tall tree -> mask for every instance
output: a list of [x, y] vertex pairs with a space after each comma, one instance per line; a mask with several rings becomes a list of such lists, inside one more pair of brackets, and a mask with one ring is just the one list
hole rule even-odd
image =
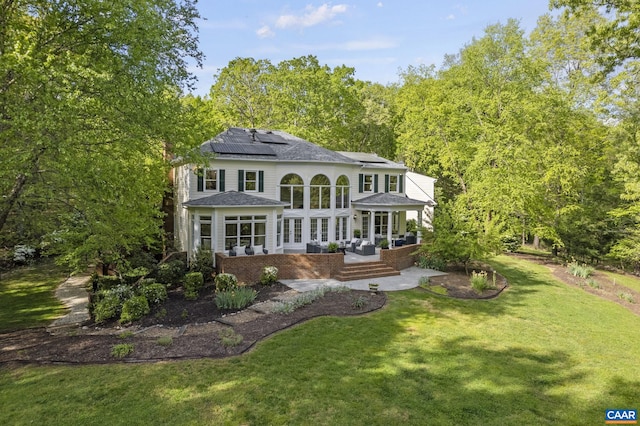
[[0, 235], [6, 244], [26, 236], [17, 225], [30, 225], [33, 236], [50, 235], [49, 241], [75, 265], [93, 261], [99, 252], [114, 255], [157, 240], [160, 226], [159, 205], [166, 187], [164, 155], [166, 143], [171, 142], [176, 149], [186, 138], [181, 118], [183, 111], [179, 98], [180, 90], [191, 82], [186, 62], [190, 56], [199, 61], [195, 21], [198, 15], [192, 0], [123, 1], [0, 0], [0, 144], [3, 148], [0, 172]]

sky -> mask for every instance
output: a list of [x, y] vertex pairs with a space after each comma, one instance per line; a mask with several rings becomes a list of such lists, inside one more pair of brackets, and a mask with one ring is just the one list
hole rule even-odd
[[214, 74], [238, 56], [269, 60], [275, 65], [281, 61], [308, 55], [316, 56], [320, 64], [332, 67], [343, 65], [355, 68], [356, 79], [384, 84], [397, 82], [400, 69], [423, 64], [440, 66], [446, 54], [456, 54], [474, 38], [481, 38], [486, 27], [513, 18], [519, 21], [522, 29], [528, 33], [535, 28], [538, 17], [549, 12], [548, 0], [464, 0], [458, 1], [438, 0], [348, 0], [333, 2], [320, 1], [246, 0], [199, 0], [197, 7], [204, 19], [198, 22], [200, 47], [205, 56], [202, 68], [192, 67], [191, 72], [199, 79], [193, 94], [203, 96], [209, 93]]

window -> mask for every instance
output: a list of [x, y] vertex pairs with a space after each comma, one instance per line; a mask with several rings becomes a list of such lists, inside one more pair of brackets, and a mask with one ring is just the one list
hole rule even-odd
[[245, 246], [266, 245], [266, 216], [260, 215], [258, 216], [229, 216], [225, 217], [225, 249], [229, 250], [236, 246]]
[[363, 214], [362, 217], [362, 231], [361, 235], [363, 239], [368, 239], [369, 237], [369, 214]]
[[283, 222], [282, 215], [278, 215], [277, 217], [277, 221], [276, 226], [277, 226], [276, 239], [276, 246], [278, 247], [282, 246], [282, 224]]
[[399, 193], [403, 193], [403, 175], [393, 174], [389, 175], [385, 175], [385, 192]]
[[293, 174], [288, 174], [281, 179], [280, 184], [280, 200], [289, 204], [284, 209], [304, 209], [304, 187], [302, 178], [299, 175], [291, 173]]
[[348, 239], [347, 232], [347, 224], [349, 217], [336, 217], [335, 230], [335, 241], [347, 240]]
[[242, 170], [238, 170], [238, 191], [243, 192], [243, 191], [254, 192], [264, 192], [264, 171], [260, 170], [261, 171], [249, 170], [248, 171]]
[[389, 175], [389, 181], [388, 192], [398, 192], [398, 175]]
[[247, 191], [257, 191], [258, 187], [257, 188], [258, 178], [258, 173], [255, 171], [245, 171], [244, 186], [244, 190]]
[[207, 169], [205, 172], [204, 179], [205, 189], [208, 190], [217, 190], [218, 175], [218, 171], [216, 170]]
[[199, 216], [200, 229], [199, 244], [200, 249], [207, 250], [211, 250], [212, 227], [211, 222], [211, 216]]
[[311, 182], [310, 193], [310, 209], [330, 209], [330, 196], [331, 186], [329, 178], [324, 175], [317, 175], [312, 178]]
[[311, 218], [310, 223], [310, 241], [329, 242], [329, 218]]
[[373, 175], [364, 175], [364, 184], [363, 191], [366, 192], [372, 192], [373, 190]]
[[336, 209], [345, 209], [350, 207], [350, 198], [349, 191], [350, 187], [348, 178], [343, 175], [337, 179], [336, 184]]
[[199, 169], [196, 171], [197, 179], [197, 191], [201, 192], [205, 190], [210, 191], [216, 191], [225, 192], [225, 170], [211, 169]]

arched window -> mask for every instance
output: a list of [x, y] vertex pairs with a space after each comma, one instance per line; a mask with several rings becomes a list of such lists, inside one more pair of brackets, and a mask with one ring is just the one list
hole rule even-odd
[[342, 175], [336, 180], [336, 209], [346, 209], [350, 207], [350, 186], [348, 176]]
[[310, 194], [310, 209], [330, 209], [330, 192], [331, 186], [329, 178], [324, 175], [320, 174], [313, 177], [311, 181]]
[[283, 177], [280, 182], [280, 200], [289, 204], [283, 208], [287, 209], [304, 209], [304, 183], [302, 178], [298, 175], [294, 173], [290, 173]]

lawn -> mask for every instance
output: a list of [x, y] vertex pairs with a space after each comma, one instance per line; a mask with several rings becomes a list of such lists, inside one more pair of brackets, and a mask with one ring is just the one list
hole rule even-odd
[[640, 318], [620, 306], [553, 280], [546, 268], [503, 255], [492, 262], [508, 279], [512, 286], [498, 299], [487, 301], [458, 301], [430, 295], [418, 289], [390, 294], [387, 308], [367, 316], [347, 318], [320, 318], [275, 335], [244, 356], [223, 360], [207, 360], [135, 365], [125, 364], [76, 367], [54, 366], [6, 366], [0, 369], [0, 424], [247, 424], [419, 424], [581, 425], [604, 424], [605, 408], [640, 408]]
[[57, 286], [62, 283], [67, 276], [65, 269], [50, 261], [45, 261], [32, 266], [22, 267], [0, 276], [0, 332], [47, 325], [52, 320], [64, 314], [65, 309], [55, 297], [54, 292]]

